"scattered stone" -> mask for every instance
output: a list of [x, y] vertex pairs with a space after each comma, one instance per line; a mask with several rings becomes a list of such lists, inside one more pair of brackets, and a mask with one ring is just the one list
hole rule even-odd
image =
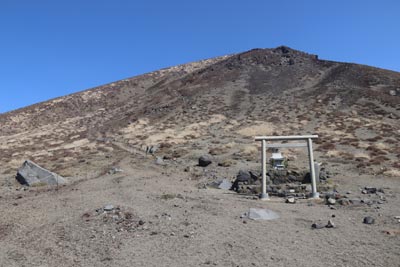
[[390, 90], [389, 93], [391, 96], [396, 96], [397, 94], [396, 90]]
[[329, 228], [335, 228], [335, 225], [332, 220], [329, 220], [326, 226], [324, 227]]
[[193, 169], [189, 166], [187, 166], [186, 168], [185, 166], [184, 172], [191, 172], [192, 170]]
[[210, 157], [205, 155], [206, 156], [201, 156], [198, 160], [198, 166], [205, 167], [206, 167], [212, 163], [212, 161]]
[[335, 225], [333, 221], [329, 219], [327, 224], [323, 224], [323, 223], [319, 221], [320, 222], [316, 222], [311, 225], [312, 229], [316, 229], [331, 228], [335, 228]]
[[325, 225], [324, 225], [320, 223], [313, 223], [311, 227], [314, 229], [320, 229], [325, 228]]
[[361, 202], [362, 203], [369, 205], [375, 204], [373, 203], [375, 202], [369, 199], [362, 199]]
[[248, 213], [247, 213], [241, 216], [248, 217], [249, 219], [256, 220], [271, 220], [278, 219], [279, 217], [279, 215], [275, 212], [271, 210], [267, 209], [264, 209], [250, 208]]
[[155, 162], [156, 165], [165, 165], [165, 163], [162, 157], [156, 157]]
[[114, 210], [114, 206], [110, 204], [108, 204], [104, 206], [103, 210], [106, 211], [110, 211]]
[[373, 187], [365, 187], [363, 191], [362, 189], [362, 193], [365, 194], [375, 194], [377, 192], [377, 188]]
[[33, 186], [34, 185], [52, 185], [65, 184], [66, 180], [62, 177], [57, 174], [50, 171], [38, 165], [31, 161], [27, 160], [22, 165], [19, 169], [16, 176], [17, 181], [23, 185]]
[[154, 154], [158, 148], [155, 146], [146, 146], [146, 154]]
[[350, 203], [353, 205], [361, 205], [361, 199], [355, 198], [353, 199], [349, 199]]
[[108, 174], [112, 175], [118, 173], [123, 172], [123, 169], [122, 169], [118, 167], [112, 167], [108, 172]]
[[349, 206], [350, 204], [350, 203], [349, 199], [343, 198], [339, 199], [337, 201], [340, 205], [345, 206]]
[[287, 198], [285, 202], [291, 204], [295, 204], [296, 203], [296, 199], [294, 197], [291, 197]]
[[334, 198], [329, 197], [327, 200], [327, 204], [330, 205], [335, 205], [336, 201]]
[[16, 189], [16, 191], [27, 191], [28, 190], [27, 186], [21, 186], [21, 187]]
[[374, 224], [375, 221], [374, 218], [373, 218], [369, 216], [368, 216], [364, 218], [363, 221], [364, 224]]

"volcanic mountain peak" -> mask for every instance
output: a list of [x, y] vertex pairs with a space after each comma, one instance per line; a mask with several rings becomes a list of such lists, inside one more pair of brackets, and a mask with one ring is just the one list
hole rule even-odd
[[[122, 149], [115, 144], [124, 143], [135, 149], [148, 145], [173, 144], [186, 144], [193, 139], [221, 138], [237, 133], [241, 133], [237, 138], [250, 138], [252, 134], [283, 133], [287, 134], [313, 132], [323, 134], [325, 142], [338, 139], [343, 141], [343, 154], [347, 151], [345, 147], [365, 132], [372, 137], [378, 135], [382, 136], [380, 131], [369, 129], [366, 125], [376, 124], [390, 137], [389, 143], [399, 137], [398, 126], [395, 122], [399, 117], [399, 97], [391, 95], [393, 91], [398, 92], [400, 85], [400, 73], [393, 72], [360, 65], [319, 60], [317, 56], [298, 51], [284, 46], [271, 49], [255, 49], [245, 52], [172, 67], [126, 79], [0, 115], [0, 146], [4, 172], [9, 171], [25, 159], [47, 162], [56, 165], [58, 169], [77, 164], [78, 158], [96, 155], [100, 149], [104, 153]], [[398, 154], [395, 147], [387, 161], [391, 165]], [[98, 140], [118, 140], [113, 143], [105, 143]], [[345, 126], [355, 119], [357, 123]]]

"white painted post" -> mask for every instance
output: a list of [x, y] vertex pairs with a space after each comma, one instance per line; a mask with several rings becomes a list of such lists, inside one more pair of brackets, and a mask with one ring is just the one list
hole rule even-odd
[[307, 139], [308, 149], [309, 158], [310, 170], [311, 180], [312, 188], [312, 192], [311, 197], [314, 198], [319, 198], [319, 193], [317, 192], [316, 183], [315, 170], [313, 154], [312, 143], [312, 139], [310, 138]]
[[264, 140], [261, 140], [261, 147], [262, 169], [262, 192], [260, 196], [260, 199], [263, 200], [268, 200], [269, 198], [269, 197], [266, 191], [267, 184], [266, 183], [266, 160], [266, 140], [262, 139]]

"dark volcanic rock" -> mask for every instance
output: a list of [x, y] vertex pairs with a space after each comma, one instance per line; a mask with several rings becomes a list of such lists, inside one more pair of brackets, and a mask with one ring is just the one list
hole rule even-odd
[[201, 156], [198, 160], [198, 166], [205, 167], [211, 164], [212, 162], [211, 158], [209, 156], [205, 155], [206, 156]]
[[374, 218], [373, 218], [369, 216], [368, 216], [364, 218], [363, 221], [364, 224], [374, 224], [375, 221]]
[[239, 192], [238, 191], [241, 185], [259, 185], [258, 180], [259, 180], [257, 175], [250, 171], [240, 170], [237, 175], [235, 180], [232, 186], [232, 190]]

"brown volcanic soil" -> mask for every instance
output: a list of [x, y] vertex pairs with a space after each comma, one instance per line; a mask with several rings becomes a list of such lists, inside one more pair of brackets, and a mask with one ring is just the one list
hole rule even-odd
[[[273, 49], [258, 49], [238, 54], [178, 66], [131, 78], [0, 115], [0, 175], [1, 181], [0, 266], [216, 266], [286, 266], [294, 264], [301, 266], [400, 266], [400, 224], [392, 217], [400, 215], [400, 183], [400, 73], [360, 65], [319, 60], [314, 56], [285, 47]], [[280, 134], [285, 135], [315, 133], [321, 137], [315, 146], [317, 160], [323, 163], [334, 174], [332, 180], [338, 184], [337, 190], [352, 197], [375, 199], [377, 195], [361, 195], [359, 187], [374, 186], [385, 188], [383, 204], [338, 207], [334, 211], [323, 205], [306, 199], [291, 206], [278, 197], [265, 202], [224, 190], [204, 189], [203, 184], [222, 178], [232, 179], [239, 169], [259, 168], [259, 150], [253, 136]], [[69, 184], [60, 188], [36, 187], [23, 192], [13, 179], [17, 169], [26, 158], [67, 177]], [[251, 221], [240, 219], [240, 215], [252, 207], [264, 207], [278, 212], [282, 218], [274, 221]], [[291, 158], [290, 168], [301, 169], [306, 167], [306, 156], [303, 150], [289, 150], [283, 152]], [[313, 221], [333, 219], [338, 228], [311, 230]], [[198, 156], [213, 153], [214, 163], [207, 168], [195, 167]], [[119, 214], [103, 214], [95, 211], [109, 203], [121, 208]], [[154, 156], [144, 155], [145, 146], [158, 146]], [[367, 214], [375, 218], [376, 224], [366, 226], [362, 221]], [[113, 166], [120, 166], [125, 172], [110, 175], [106, 172]], [[155, 156], [167, 158], [164, 166], [155, 164]], [[230, 161], [230, 167], [216, 166], [221, 161]]]

